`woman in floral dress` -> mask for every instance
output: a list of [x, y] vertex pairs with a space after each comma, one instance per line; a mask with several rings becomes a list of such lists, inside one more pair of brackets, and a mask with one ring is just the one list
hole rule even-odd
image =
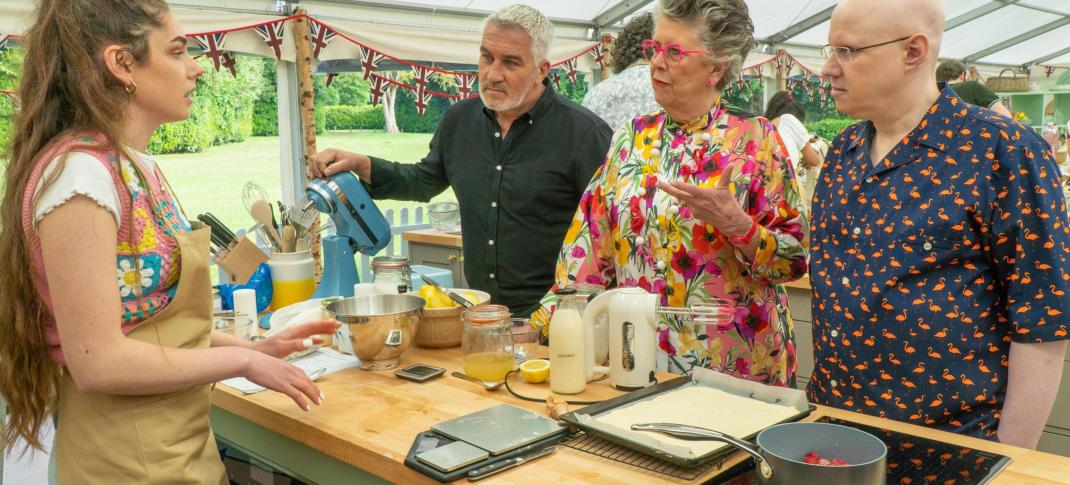
[[[804, 276], [807, 264], [800, 196], [787, 154], [773, 124], [762, 118], [740, 113], [723, 105], [719, 96], [726, 83], [735, 81], [744, 58], [754, 45], [752, 23], [744, 0], [661, 0], [655, 10], [655, 38], [646, 42], [644, 52], [651, 64], [651, 79], [661, 111], [634, 119], [617, 130], [606, 161], [588, 185], [560, 253], [554, 289], [574, 283], [600, 284], [609, 287], [640, 287], [661, 296], [661, 306], [682, 307], [716, 299], [726, 300], [735, 310], [719, 323], [696, 323], [686, 319], [661, 317], [658, 328], [658, 368], [683, 373], [697, 365], [773, 385], [792, 385], [796, 371], [792, 324], [782, 283]], [[547, 323], [554, 306], [552, 289], [535, 319]]]

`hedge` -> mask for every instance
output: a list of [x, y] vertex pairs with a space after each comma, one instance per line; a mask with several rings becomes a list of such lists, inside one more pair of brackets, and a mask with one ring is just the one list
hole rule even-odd
[[197, 90], [193, 95], [192, 116], [186, 121], [167, 124], [158, 129], [150, 142], [149, 149], [151, 153], [199, 152], [210, 146], [242, 141], [253, 134], [254, 101], [258, 99], [265, 85], [262, 63], [259, 59], [237, 57], [237, 76], [232, 76], [227, 69], [216, 71], [207, 58], [198, 60], [205, 72], [197, 82]]
[[373, 107], [369, 105], [361, 106], [337, 105], [339, 106], [327, 106], [323, 109], [326, 120], [326, 129], [331, 130], [350, 130], [373, 129], [383, 129], [385, 120], [381, 104]]
[[846, 128], [858, 122], [858, 120], [844, 117], [837, 117], [833, 118], [827, 118], [820, 121], [805, 124], [808, 131], [817, 135], [827, 140], [831, 141]]
[[[17, 90], [18, 84], [18, 77], [24, 56], [23, 48], [8, 48], [0, 52], [0, 90], [13, 91]], [[13, 130], [14, 103], [10, 97], [0, 95], [0, 160], [7, 157], [7, 146]]]

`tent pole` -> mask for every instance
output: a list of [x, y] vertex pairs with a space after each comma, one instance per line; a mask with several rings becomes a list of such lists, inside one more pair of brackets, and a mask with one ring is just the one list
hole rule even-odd
[[[296, 59], [299, 108], [301, 119], [304, 154], [302, 158], [302, 165], [304, 169], [306, 183], [310, 182], [312, 177], [307, 165], [308, 157], [312, 154], [317, 153], [316, 144], [316, 132], [314, 112], [314, 89], [312, 75], [314, 61], [311, 50], [309, 22], [308, 18], [303, 16], [296, 19], [293, 23], [297, 54]], [[318, 221], [309, 229], [311, 254], [315, 264], [315, 274], [318, 283], [322, 270], [320, 248], [319, 225]], [[293, 12], [298, 15], [307, 13], [302, 8]]]

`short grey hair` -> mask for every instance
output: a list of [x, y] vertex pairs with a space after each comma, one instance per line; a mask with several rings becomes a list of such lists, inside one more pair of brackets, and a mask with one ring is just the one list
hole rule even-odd
[[711, 53], [710, 60], [714, 62], [721, 62], [726, 58], [730, 62], [716, 88], [720, 90], [729, 82], [736, 79], [749, 52], [758, 46], [754, 38], [754, 26], [749, 14], [749, 10], [744, 0], [660, 0], [655, 9], [655, 20], [666, 19], [696, 26], [697, 36], [707, 51]]
[[491, 23], [504, 27], [521, 29], [531, 37], [532, 41], [531, 52], [536, 63], [546, 60], [554, 40], [554, 26], [541, 12], [527, 5], [516, 4], [503, 7], [492, 14], [484, 21], [484, 29]]

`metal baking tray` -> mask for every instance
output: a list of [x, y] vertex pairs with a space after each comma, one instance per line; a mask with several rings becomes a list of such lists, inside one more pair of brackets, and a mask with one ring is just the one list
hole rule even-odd
[[[597, 404], [590, 405], [573, 412], [564, 415], [559, 418], [573, 430], [582, 429], [592, 436], [597, 436], [630, 449], [685, 467], [697, 467], [716, 459], [723, 458], [738, 451], [735, 447], [726, 446], [692, 458], [686, 458], [660, 450], [632, 440], [627, 437], [616, 435], [582, 423], [579, 416], [595, 417], [618, 408], [662, 394], [692, 383], [694, 379], [689, 376], [682, 376], [640, 390], [631, 392]], [[798, 421], [808, 416], [817, 408], [809, 403], [806, 410], [801, 412], [775, 424]], [[760, 429], [751, 434], [740, 438], [753, 442]], [[671, 419], [652, 418], [652, 421], [671, 421]]]

